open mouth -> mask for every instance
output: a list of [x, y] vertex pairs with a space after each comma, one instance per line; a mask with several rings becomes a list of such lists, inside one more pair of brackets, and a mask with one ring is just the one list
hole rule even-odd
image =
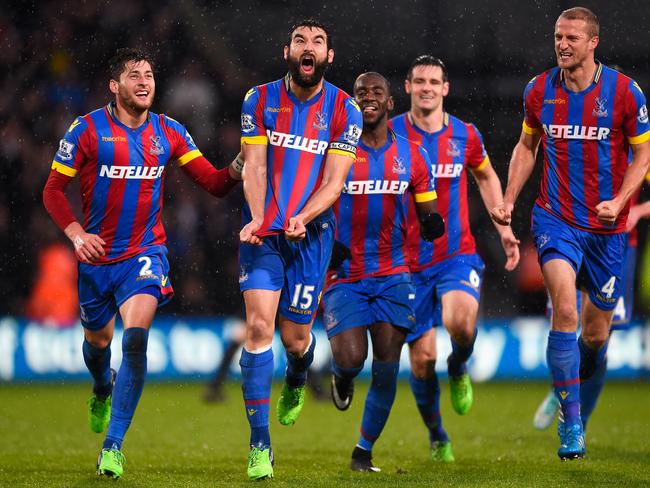
[[315, 63], [314, 58], [310, 55], [306, 55], [301, 58], [301, 62], [300, 64], [302, 71], [306, 73], [310, 73], [313, 72]]
[[572, 54], [567, 52], [560, 52], [559, 54], [559, 58], [563, 60], [567, 60], [571, 58], [572, 56]]
[[364, 105], [363, 104], [362, 109], [363, 114], [370, 114], [375, 113], [378, 111], [378, 107], [374, 105]]
[[144, 101], [148, 98], [149, 94], [149, 91], [145, 90], [140, 90], [135, 92], [136, 98], [137, 98], [142, 101]]

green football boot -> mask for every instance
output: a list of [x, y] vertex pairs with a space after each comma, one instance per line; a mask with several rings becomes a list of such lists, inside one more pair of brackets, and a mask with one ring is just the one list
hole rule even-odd
[[[100, 398], [94, 394], [87, 400], [88, 413], [88, 417], [91, 430], [96, 433], [101, 433], [105, 431], [110, 421], [112, 394], [111, 394], [104, 398]], [[115, 370], [111, 369], [111, 384], [114, 384], [116, 374]]]
[[123, 467], [125, 464], [125, 457], [120, 450], [112, 448], [110, 449], [102, 449], [99, 455], [96, 474], [101, 475], [109, 476], [117, 480], [123, 473]]
[[443, 441], [435, 441], [431, 443], [430, 453], [431, 455], [431, 460], [435, 462], [441, 462], [448, 463], [455, 461], [450, 441], [441, 442]]
[[248, 476], [250, 480], [260, 480], [273, 478], [273, 467], [274, 461], [272, 448], [268, 447], [264, 448], [252, 447], [249, 453], [247, 471]]
[[449, 381], [451, 392], [451, 401], [453, 409], [460, 415], [465, 415], [471, 408], [473, 401], [473, 391], [471, 381], [468, 373], [465, 373], [459, 377], [449, 377]]
[[285, 383], [283, 386], [282, 391], [277, 404], [277, 418], [281, 425], [291, 425], [295, 423], [304, 405], [305, 393], [306, 389], [304, 385], [299, 387], [291, 388]]

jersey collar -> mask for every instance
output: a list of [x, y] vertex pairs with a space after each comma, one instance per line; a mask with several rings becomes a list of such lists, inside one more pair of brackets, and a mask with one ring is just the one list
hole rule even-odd
[[311, 98], [303, 102], [298, 99], [292, 92], [290, 88], [290, 82], [291, 76], [288, 72], [283, 79], [283, 85], [288, 96], [294, 103], [303, 106], [309, 106], [318, 101], [321, 97], [325, 90], [325, 81], [323, 78], [323, 84], [321, 89], [318, 94], [315, 95]]
[[407, 119], [409, 123], [413, 128], [415, 130], [423, 135], [428, 136], [437, 135], [442, 133], [446, 130], [449, 125], [449, 114], [446, 112], [443, 113], [443, 127], [439, 131], [433, 132], [429, 132], [419, 127], [412, 118], [410, 109], [406, 114]]
[[[590, 87], [597, 85], [600, 80], [602, 74], [603, 68], [603, 64], [598, 60], [596, 59], [597, 67], [592, 83]], [[566, 87], [564, 73], [562, 69], [559, 69], [559, 75], [557, 81], [558, 86]], [[584, 92], [589, 89], [588, 87]]]

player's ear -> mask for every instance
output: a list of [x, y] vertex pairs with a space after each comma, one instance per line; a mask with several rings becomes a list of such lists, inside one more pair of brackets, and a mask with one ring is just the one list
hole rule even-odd
[[283, 53], [284, 51], [284, 59], [287, 60], [288, 58], [289, 48], [290, 47], [285, 45], [284, 48]]
[[595, 49], [599, 43], [599, 36], [594, 36], [590, 39], [589, 43], [592, 50], [596, 50]]
[[333, 62], [334, 58], [334, 51], [333, 49], [329, 49], [328, 52], [328, 64], [330, 64]]
[[391, 112], [394, 108], [394, 100], [392, 96], [389, 96], [387, 103], [387, 108], [388, 112]]
[[411, 93], [411, 84], [409, 79], [405, 79], [404, 83], [404, 87], [406, 94], [410, 95]]
[[113, 79], [112, 78], [109, 82], [109, 89], [113, 94], [117, 94], [119, 91], [119, 86], [117, 81]]
[[449, 91], [450, 85], [448, 81], [447, 81], [443, 83], [442, 95], [443, 97], [448, 95]]

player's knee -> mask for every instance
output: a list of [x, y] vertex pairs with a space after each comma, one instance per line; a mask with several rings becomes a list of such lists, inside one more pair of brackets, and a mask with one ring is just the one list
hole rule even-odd
[[597, 350], [604, 346], [608, 339], [608, 335], [607, 331], [602, 332], [598, 331], [587, 331], [583, 329], [581, 333], [582, 339], [583, 341], [590, 349]]
[[112, 340], [112, 334], [108, 334], [100, 332], [99, 333], [94, 333], [86, 334], [85, 339], [89, 344], [95, 348], [103, 349], [109, 346]]
[[560, 304], [554, 307], [553, 312], [553, 325], [554, 329], [559, 330], [567, 329], [568, 330], [574, 330], [578, 323], [578, 315], [576, 307], [571, 304]]
[[411, 356], [411, 370], [414, 377], [420, 380], [430, 377], [435, 371], [435, 366], [437, 358], [436, 351], [435, 349], [429, 350], [418, 351], [418, 353]]
[[271, 324], [264, 320], [261, 318], [254, 318], [247, 320], [246, 327], [246, 336], [247, 342], [254, 343], [266, 344], [272, 342], [274, 330], [274, 324]]
[[353, 369], [358, 368], [363, 366], [367, 357], [367, 351], [365, 354], [362, 350], [355, 350], [357, 349], [349, 351], [338, 351], [333, 354], [335, 363], [340, 367], [346, 369]]
[[455, 342], [462, 344], [467, 344], [472, 341], [474, 334], [474, 319], [467, 311], [457, 310], [450, 316], [446, 327]]
[[125, 330], [123, 337], [123, 351], [125, 355], [132, 354], [137, 354], [145, 352], [147, 347], [148, 331], [143, 328], [130, 328]]

